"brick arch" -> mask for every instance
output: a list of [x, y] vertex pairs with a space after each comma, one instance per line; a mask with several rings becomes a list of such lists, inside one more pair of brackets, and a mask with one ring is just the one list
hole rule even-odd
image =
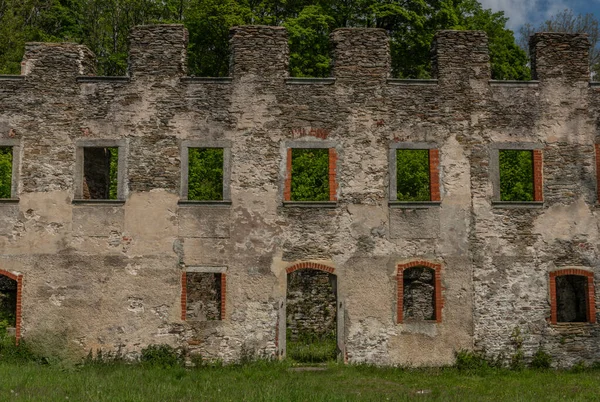
[[588, 323], [596, 323], [595, 293], [594, 282], [594, 273], [588, 270], [572, 268], [565, 268], [550, 272], [549, 276], [549, 280], [551, 312], [551, 318], [550, 320], [552, 324], [558, 324], [558, 309], [556, 293], [556, 277], [561, 276], [569, 275], [582, 276], [587, 278], [587, 307]]
[[15, 274], [11, 272], [4, 270], [0, 269], [0, 274], [9, 278], [17, 282], [17, 294], [16, 299], [17, 297], [16, 306], [16, 317], [15, 322], [16, 342], [17, 346], [19, 343], [21, 332], [21, 308], [22, 288], [22, 284], [23, 274]]
[[335, 269], [332, 267], [323, 264], [310, 262], [301, 262], [303, 263], [298, 263], [286, 268], [286, 273], [289, 274], [295, 271], [303, 269], [312, 269], [324, 271], [335, 275]]
[[425, 267], [434, 271], [434, 289], [435, 317], [433, 321], [440, 324], [442, 320], [442, 313], [443, 301], [442, 296], [441, 273], [442, 266], [440, 263], [436, 263], [424, 260], [414, 260], [401, 264], [397, 264], [397, 323], [400, 324], [404, 322], [403, 312], [404, 302], [403, 304], [404, 294], [404, 270], [416, 267]]

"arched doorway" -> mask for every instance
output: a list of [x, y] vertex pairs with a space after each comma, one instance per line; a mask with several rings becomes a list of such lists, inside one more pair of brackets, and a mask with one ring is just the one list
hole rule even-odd
[[283, 342], [281, 354], [286, 357], [302, 363], [316, 363], [334, 360], [342, 356], [342, 343], [343, 325], [340, 321], [340, 315], [341, 304], [338, 297], [337, 277], [334, 273], [334, 268], [322, 264], [312, 263], [300, 263], [287, 268], [286, 298], [280, 320], [286, 324], [281, 329], [280, 338]]
[[21, 305], [22, 275], [17, 275], [0, 269], [0, 336], [14, 336], [18, 345], [20, 335]]

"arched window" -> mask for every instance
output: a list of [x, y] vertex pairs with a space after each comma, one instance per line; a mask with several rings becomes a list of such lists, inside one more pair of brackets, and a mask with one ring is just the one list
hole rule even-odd
[[432, 263], [427, 261], [414, 261], [404, 264], [398, 264], [397, 283], [397, 322], [402, 323], [408, 321], [424, 321], [441, 322], [442, 301], [441, 288], [441, 264]]
[[593, 273], [582, 269], [565, 269], [556, 271], [550, 273], [551, 323], [555, 324], [563, 322], [582, 322], [595, 323], [596, 321]]

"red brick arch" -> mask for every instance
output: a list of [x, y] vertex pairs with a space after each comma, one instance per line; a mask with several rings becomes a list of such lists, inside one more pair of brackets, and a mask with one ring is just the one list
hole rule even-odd
[[397, 324], [403, 323], [403, 301], [404, 295], [403, 272], [404, 270], [415, 267], [426, 267], [432, 269], [434, 272], [434, 289], [435, 295], [434, 299], [435, 305], [435, 317], [433, 321], [439, 324], [442, 320], [442, 310], [443, 304], [441, 278], [441, 270], [442, 266], [441, 264], [423, 260], [414, 260], [409, 262], [397, 265]]
[[587, 296], [586, 294], [587, 302], [587, 323], [596, 323], [595, 295], [594, 292], [594, 274], [593, 272], [581, 269], [567, 268], [551, 272], [550, 271], [549, 278], [551, 313], [551, 323], [556, 325], [558, 321], [557, 316], [557, 311], [556, 282], [556, 276], [573, 275], [582, 276], [587, 278]]
[[15, 274], [11, 272], [0, 269], [0, 274], [9, 278], [16, 281], [17, 283], [16, 318], [16, 344], [18, 345], [20, 340], [21, 332], [21, 309], [22, 287], [22, 281], [23, 277], [22, 274]]
[[310, 262], [303, 262], [292, 265], [286, 269], [286, 273], [289, 274], [295, 271], [302, 269], [314, 269], [323, 271], [327, 272], [331, 274], [335, 274], [335, 269], [332, 267], [323, 264]]

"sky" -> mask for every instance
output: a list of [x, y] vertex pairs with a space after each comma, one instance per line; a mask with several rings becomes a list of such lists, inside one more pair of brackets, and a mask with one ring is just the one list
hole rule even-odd
[[507, 27], [517, 33], [519, 29], [524, 23], [529, 23], [535, 26], [544, 21], [554, 14], [567, 8], [571, 9], [576, 13], [590, 13], [594, 14], [596, 18], [600, 19], [600, 0], [479, 0], [484, 8], [490, 8], [495, 11], [503, 11], [508, 18]]

